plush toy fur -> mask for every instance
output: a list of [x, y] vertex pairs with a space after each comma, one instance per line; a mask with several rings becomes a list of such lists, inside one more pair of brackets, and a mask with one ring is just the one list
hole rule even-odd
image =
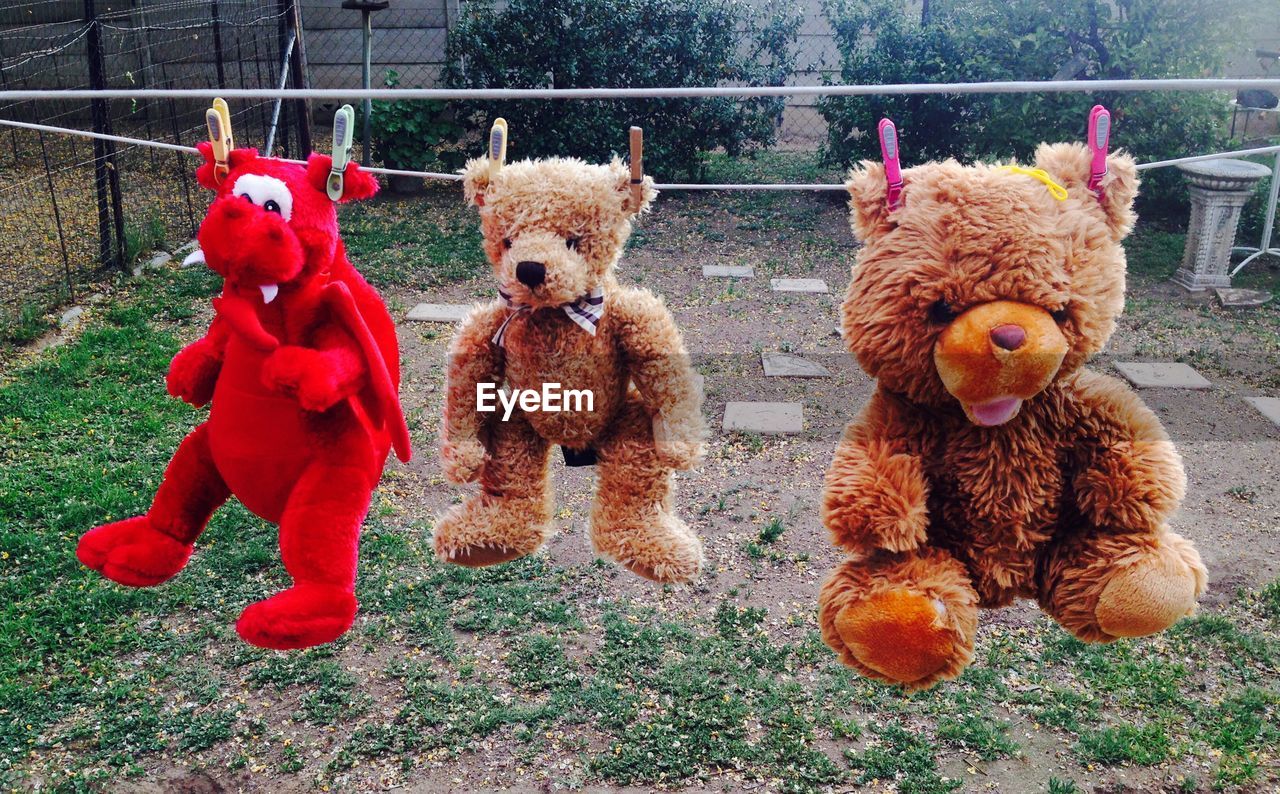
[[[599, 479], [591, 519], [594, 550], [644, 577], [661, 582], [685, 581], [698, 574], [702, 561], [702, 543], [672, 511], [672, 470], [692, 468], [703, 452], [705, 428], [701, 413], [701, 384], [692, 369], [678, 329], [662, 301], [647, 290], [620, 286], [613, 273], [631, 229], [631, 217], [646, 210], [656, 193], [646, 178], [639, 203], [632, 198], [629, 172], [618, 160], [605, 167], [559, 158], [506, 164], [491, 181], [487, 159], [471, 160], [464, 171], [465, 198], [480, 209], [485, 250], [499, 284], [521, 310], [497, 301], [477, 307], [462, 324], [451, 347], [441, 452], [445, 475], [455, 483], [480, 482], [480, 490], [442, 517], [435, 529], [434, 546], [441, 560], [481, 567], [533, 553], [550, 536], [553, 505], [547, 468], [552, 445], [596, 457]], [[477, 383], [505, 384], [508, 388], [541, 389], [544, 382], [594, 392], [594, 411], [554, 413], [516, 410], [507, 422], [498, 414], [477, 412]], [[570, 320], [561, 306], [602, 288], [605, 310], [593, 335]], [[521, 263], [540, 272], [543, 281], [532, 286], [517, 278]], [[502, 346], [492, 339], [506, 322]]]
[[[176, 354], [167, 377], [169, 393], [195, 406], [210, 404], [210, 416], [181, 442], [147, 514], [94, 528], [80, 539], [77, 554], [82, 563], [125, 586], [156, 586], [181, 571], [214, 510], [233, 494], [255, 514], [278, 524], [282, 558], [294, 586], [245, 610], [235, 628], [248, 643], [275, 649], [298, 648], [333, 641], [351, 626], [357, 607], [354, 591], [359, 531], [391, 446], [408, 461], [408, 438], [397, 395], [399, 367], [395, 329], [380, 298], [348, 261], [338, 231], [335, 210], [324, 189], [332, 158], [313, 154], [307, 167], [259, 157], [254, 149], [231, 152], [229, 175], [216, 182], [210, 147], [204, 142], [197, 180], [217, 194], [199, 231], [203, 260], [225, 280], [208, 333]], [[378, 183], [353, 164], [346, 168], [344, 201], [374, 194]]]
[[1131, 157], [1112, 155], [1101, 202], [1087, 189], [1090, 155], [1083, 145], [1041, 145], [1035, 161], [1070, 193], [1058, 202], [1040, 181], [993, 166], [933, 163], [904, 171], [903, 205], [891, 213], [886, 206], [884, 174], [880, 164], [865, 163], [849, 177], [853, 229], [864, 242], [842, 308], [843, 337], [864, 368], [879, 384], [861, 416], [848, 425], [826, 477], [822, 513], [834, 542], [851, 556], [832, 573], [819, 595], [822, 636], [847, 665], [870, 677], [916, 690], [958, 675], [972, 658], [978, 608], [1003, 606], [1018, 597], [1033, 598], [1065, 628], [1084, 641], [1105, 642], [1159, 632], [1191, 612], [1206, 585], [1206, 572], [1193, 546], [1165, 525], [1184, 495], [1185, 479], [1179, 455], [1153, 413], [1124, 384], [1081, 367], [1104, 346], [1124, 305], [1125, 257], [1120, 242], [1132, 227], [1137, 178]]

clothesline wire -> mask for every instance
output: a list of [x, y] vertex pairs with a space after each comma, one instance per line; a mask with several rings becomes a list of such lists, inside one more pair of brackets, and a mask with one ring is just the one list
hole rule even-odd
[[1023, 81], [792, 86], [750, 86], [589, 88], [459, 89], [389, 88], [367, 89], [236, 89], [232, 88], [156, 89], [25, 89], [0, 91], [0, 101], [67, 99], [211, 99], [219, 97], [229, 100], [306, 99], [322, 101], [368, 99], [379, 100], [488, 100], [549, 99], [695, 98], [720, 97], [853, 96], [923, 94], [1077, 93], [1155, 91], [1222, 91], [1248, 89], [1280, 89], [1280, 78], [1175, 78], [1161, 79]]
[[[844, 184], [818, 183], [736, 183], [714, 184], [682, 183], [655, 183], [655, 189], [669, 191], [711, 191], [722, 190], [755, 191], [844, 191]], [[0, 125], [32, 130], [101, 139], [134, 146], [146, 146], [195, 154], [199, 153], [195, 147], [164, 142], [48, 125], [0, 119]], [[1145, 163], [1136, 166], [1139, 171], [1181, 164], [1219, 159], [1233, 159], [1280, 152], [1280, 145], [1193, 156]], [[368, 167], [364, 169], [370, 173], [450, 181], [461, 181], [461, 174]], [[299, 160], [285, 160], [292, 163], [306, 164]]]

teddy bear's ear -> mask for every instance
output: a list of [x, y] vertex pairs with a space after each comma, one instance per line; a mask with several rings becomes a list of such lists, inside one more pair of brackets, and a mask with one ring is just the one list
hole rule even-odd
[[463, 178], [463, 183], [465, 199], [468, 204], [479, 207], [484, 205], [484, 194], [489, 185], [489, 160], [485, 158], [474, 158], [469, 160], [461, 171]]
[[629, 167], [620, 158], [614, 158], [609, 167], [613, 173], [615, 190], [621, 194], [624, 212], [631, 216], [646, 212], [658, 194], [652, 178], [648, 176], [643, 176], [639, 191], [633, 192]]
[[862, 161], [859, 165], [851, 170], [846, 181], [846, 187], [850, 195], [851, 224], [855, 233], [859, 239], [865, 241], [892, 229], [894, 224], [890, 217], [890, 211], [887, 205], [887, 188], [884, 168], [881, 163], [870, 161]]
[[1086, 205], [1097, 206], [1104, 217], [1113, 238], [1118, 241], [1128, 234], [1135, 221], [1132, 205], [1139, 186], [1135, 160], [1124, 152], [1109, 153], [1106, 161], [1107, 171], [1100, 184], [1101, 195], [1095, 198], [1088, 188], [1091, 168], [1091, 153], [1084, 144], [1076, 143], [1040, 144], [1036, 151], [1035, 164], [1053, 176], [1072, 193], [1087, 195]]

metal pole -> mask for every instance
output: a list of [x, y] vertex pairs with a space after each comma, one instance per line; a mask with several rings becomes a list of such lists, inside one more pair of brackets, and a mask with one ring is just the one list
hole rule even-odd
[[[372, 38], [371, 21], [371, 10], [362, 10], [363, 32], [363, 46], [362, 87], [366, 90], [371, 89], [371, 42]], [[371, 166], [371, 99], [366, 97], [363, 102], [362, 159], [362, 165], [366, 167]]]
[[[294, 88], [306, 89], [310, 87], [305, 42], [305, 35], [300, 4], [295, 0], [291, 0], [291, 24], [294, 32], [295, 44], [291, 61], [291, 75]], [[306, 159], [312, 151], [310, 124], [311, 120], [311, 102], [306, 99], [299, 99], [294, 103], [298, 132], [300, 157]]]
[[50, 199], [54, 215], [64, 268], [64, 272], [68, 294], [68, 300], [74, 300], [74, 286], [69, 264], [69, 258], [66, 246], [63, 226], [54, 183], [51, 172], [51, 168], [44, 137], [43, 131], [38, 132], [39, 140]]
[[220, 89], [226, 88], [224, 65], [224, 55], [221, 31], [221, 24], [218, 0], [214, 0], [211, 4], [212, 28], [212, 33], [215, 52], [217, 84]]
[[[264, 152], [268, 156], [273, 156], [273, 145], [280, 116], [282, 98], [277, 98], [274, 103], [271, 123]], [[283, 90], [289, 76], [290, 59], [294, 44], [294, 35], [291, 31], [287, 40], [279, 83], [279, 89]]]

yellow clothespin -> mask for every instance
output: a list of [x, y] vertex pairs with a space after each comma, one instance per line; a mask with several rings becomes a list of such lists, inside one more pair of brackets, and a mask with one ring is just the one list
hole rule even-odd
[[227, 103], [221, 98], [215, 98], [211, 106], [206, 112], [206, 123], [210, 142], [213, 149], [215, 164], [214, 172], [215, 180], [219, 182], [229, 174], [228, 157], [234, 146], [229, 109]]
[[629, 131], [630, 135], [630, 165], [631, 175], [630, 182], [632, 203], [635, 209], [639, 209], [643, 202], [643, 129], [637, 126], [632, 126]]
[[335, 112], [332, 141], [333, 145], [331, 170], [326, 183], [326, 193], [331, 200], [338, 201], [342, 198], [344, 187], [344, 171], [351, 159], [355, 118], [354, 110], [351, 105], [345, 104]]
[[508, 137], [508, 131], [507, 122], [502, 118], [497, 118], [491, 128], [488, 153], [489, 167], [489, 176], [490, 180], [496, 177], [505, 161]]

